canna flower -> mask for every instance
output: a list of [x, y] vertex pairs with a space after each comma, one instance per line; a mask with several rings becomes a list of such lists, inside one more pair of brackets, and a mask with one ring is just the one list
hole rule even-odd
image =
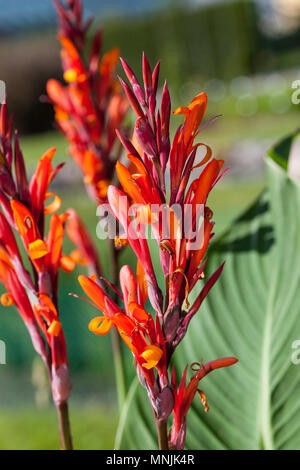
[[[61, 204], [60, 198], [53, 192], [49, 191], [49, 186], [62, 166], [52, 167], [52, 160], [55, 152], [54, 148], [50, 149], [40, 158], [33, 176], [28, 180], [23, 156], [19, 145], [17, 133], [12, 134], [12, 120], [8, 118], [6, 104], [2, 104], [0, 115], [0, 153], [1, 157], [0, 168], [0, 205], [1, 209], [0, 214], [0, 280], [8, 291], [0, 297], [3, 306], [15, 305], [31, 337], [33, 347], [42, 358], [48, 370], [54, 402], [60, 414], [61, 407], [65, 407], [71, 390], [71, 384], [69, 375], [66, 342], [58, 310], [58, 273], [60, 268], [70, 271], [75, 266], [65, 261], [71, 258], [62, 253], [64, 227], [68, 214], [56, 214]], [[29, 261], [32, 267], [32, 274], [29, 273], [18, 248], [17, 239], [22, 242]], [[67, 441], [67, 426], [64, 433], [61, 429], [62, 446], [70, 448], [72, 444], [70, 434]], [[49, 230], [45, 233], [45, 218], [50, 215]]]
[[25, 288], [23, 287], [13, 266], [10, 258], [7, 252], [2, 248], [0, 248], [0, 279], [8, 292], [1, 295], [1, 304], [6, 307], [8, 307], [14, 304], [18, 311], [30, 335], [34, 349], [46, 361], [47, 357], [45, 345], [35, 319], [34, 313]]
[[[97, 334], [105, 334], [115, 327], [134, 355], [137, 366], [136, 371], [141, 383], [146, 389], [153, 409], [159, 435], [160, 449], [171, 448], [182, 449], [184, 445], [187, 413], [197, 391], [199, 380], [212, 370], [234, 364], [237, 360], [233, 358], [218, 359], [200, 367], [186, 387], [186, 368], [177, 390], [175, 370], [170, 380], [168, 369], [174, 351], [185, 335], [190, 322], [222, 272], [223, 263], [202, 286], [191, 306], [189, 302], [189, 295], [205, 277], [206, 254], [213, 235], [213, 213], [207, 204], [208, 195], [224, 173], [223, 161], [213, 158], [211, 149], [205, 143], [196, 141], [204, 127], [203, 120], [207, 105], [206, 93], [199, 93], [189, 105], [176, 109], [173, 114], [183, 116], [183, 123], [178, 127], [172, 142], [170, 136], [171, 101], [167, 83], [164, 84], [160, 106], [157, 99], [159, 61], [152, 71], [147, 58], [143, 55], [143, 87], [125, 60], [121, 60], [129, 84], [120, 77], [121, 84], [136, 117], [134, 134], [131, 140], [118, 129], [117, 134], [127, 153], [128, 167], [117, 161], [116, 169], [121, 189], [111, 185], [107, 194], [111, 210], [125, 232], [115, 240], [118, 246], [122, 240], [131, 246], [137, 258], [138, 284], [128, 267], [122, 267], [120, 274], [121, 295], [116, 286], [110, 285], [122, 298], [124, 305], [123, 311], [101, 290], [94, 280], [79, 279], [81, 286], [104, 315], [96, 318], [90, 324], [90, 329]], [[149, 226], [157, 243], [161, 266], [165, 279], [164, 295], [158, 284], [147, 241], [147, 235]], [[166, 433], [168, 417], [173, 413], [173, 422], [169, 434], [169, 445]], [[153, 313], [145, 312], [144, 305], [148, 294]], [[197, 151], [201, 146], [205, 152], [199, 162]], [[197, 168], [202, 170], [197, 178], [193, 178], [193, 171]], [[200, 391], [201, 400], [206, 403], [206, 396]], [[170, 180], [170, 191], [166, 187]], [[169, 179], [165, 173], [169, 169]], [[136, 293], [140, 285], [140, 294]]]
[[223, 367], [227, 367], [236, 363], [238, 360], [232, 357], [228, 357], [212, 361], [204, 365], [195, 363], [191, 367], [193, 371], [197, 370], [190, 380], [189, 384], [186, 386], [187, 366], [185, 369], [180, 381], [178, 389], [174, 364], [172, 370], [172, 383], [174, 395], [173, 422], [170, 432], [170, 448], [179, 449], [183, 449], [184, 445], [186, 430], [186, 417], [195, 396], [197, 392], [199, 396], [206, 412], [210, 410], [209, 409], [206, 397], [203, 391], [198, 388], [200, 380], [212, 371]]
[[94, 318], [89, 325], [89, 329], [94, 333], [101, 336], [109, 333], [111, 328], [115, 328], [118, 332], [120, 336], [131, 351], [135, 359], [135, 363], [139, 378], [148, 391], [154, 406], [157, 406], [158, 400], [159, 390], [156, 385], [154, 369], [160, 372], [162, 382], [167, 380], [166, 359], [166, 352], [162, 332], [157, 315], [154, 321], [152, 317], [145, 309], [144, 305], [147, 298], [146, 284], [144, 274], [141, 267], [138, 268], [137, 279], [129, 266], [126, 265], [121, 268], [120, 277], [121, 292], [110, 284], [124, 304], [123, 310], [109, 297], [96, 281], [96, 277], [79, 276], [78, 280], [83, 290], [88, 296], [90, 300], [86, 299], [102, 312], [102, 315]]
[[51, 78], [47, 83], [47, 93], [54, 106], [56, 123], [58, 127], [70, 143], [69, 151], [74, 160], [81, 169], [88, 192], [96, 202], [106, 201], [108, 187], [113, 178], [114, 164], [120, 155], [121, 147], [116, 141], [115, 129], [121, 125], [125, 117], [128, 107], [126, 99], [121, 93], [121, 88], [114, 75], [115, 69], [119, 59], [119, 50], [115, 48], [109, 51], [100, 58], [102, 35], [101, 29], [95, 33], [87, 61], [85, 57], [84, 50], [91, 21], [83, 22], [82, 5], [80, 0], [75, 0], [64, 6], [60, 1], [56, 0], [55, 3], [59, 19], [59, 38], [61, 45], [61, 56], [64, 73], [65, 86]]
[[[121, 79], [122, 84], [136, 115], [135, 135], [138, 146], [131, 142], [118, 131], [119, 136], [127, 152], [127, 156], [131, 164], [129, 168], [117, 161], [116, 169], [123, 192], [114, 187], [109, 188], [108, 199], [115, 217], [120, 221], [121, 225], [128, 227], [130, 222], [127, 208], [130, 202], [141, 205], [149, 216], [144, 219], [144, 225], [150, 222], [151, 227], [159, 247], [161, 263], [167, 285], [168, 297], [168, 307], [163, 316], [162, 321], [167, 337], [170, 354], [184, 337], [190, 320], [198, 310], [205, 297], [221, 273], [223, 264], [203, 287], [197, 299], [190, 308], [188, 296], [199, 280], [204, 278], [205, 257], [213, 232], [212, 212], [206, 203], [210, 192], [222, 175], [223, 161], [212, 158], [212, 151], [205, 143], [194, 143], [201, 130], [201, 125], [207, 105], [206, 93], [201, 93], [194, 98], [188, 106], [179, 108], [174, 111], [174, 115], [184, 115], [184, 123], [177, 128], [172, 146], [170, 142], [169, 130], [171, 107], [170, 96], [166, 82], [163, 89], [160, 110], [156, 110], [156, 97], [159, 62], [152, 73], [147, 59], [144, 54], [143, 59], [144, 95], [135, 75], [126, 62], [122, 60], [124, 70], [133, 89]], [[145, 239], [139, 242], [142, 247], [137, 246], [136, 234], [128, 233], [128, 241], [146, 271], [153, 298], [158, 299], [161, 306], [161, 292], [157, 285], [155, 276], [151, 271], [151, 262], [148, 258], [149, 250]], [[190, 219], [182, 231], [173, 204], [184, 214], [190, 209]], [[169, 163], [171, 188], [170, 197], [166, 193], [166, 167]], [[204, 167], [199, 177], [189, 183], [193, 168]], [[197, 164], [196, 157], [198, 147], [205, 147], [205, 156]], [[151, 214], [152, 208], [165, 206], [164, 214]], [[161, 222], [166, 222], [169, 236], [165, 237]], [[199, 241], [196, 247], [192, 245], [192, 233]], [[200, 219], [199, 206], [203, 208], [202, 222], [198, 228]], [[159, 311], [158, 302], [152, 301], [152, 306]], [[184, 302], [188, 311], [183, 311], [182, 307]], [[120, 204], [121, 197], [127, 204]], [[143, 225], [143, 220], [139, 219], [139, 224]]]

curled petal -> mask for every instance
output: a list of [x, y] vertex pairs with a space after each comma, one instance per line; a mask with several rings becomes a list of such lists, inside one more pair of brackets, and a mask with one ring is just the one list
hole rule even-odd
[[48, 249], [44, 241], [40, 239], [38, 239], [28, 244], [30, 245], [28, 247], [30, 258], [33, 260], [41, 258], [47, 254], [48, 254]]
[[44, 207], [44, 213], [45, 215], [54, 213], [55, 212], [60, 209], [61, 205], [61, 200], [59, 196], [52, 192], [49, 192], [45, 194], [45, 199], [52, 196], [54, 197], [54, 199], [48, 206]]
[[160, 360], [162, 356], [163, 352], [158, 346], [154, 345], [150, 345], [145, 348], [145, 349], [140, 355], [146, 362], [142, 364], [143, 367], [147, 369], [151, 369], [157, 365]]
[[108, 318], [103, 316], [101, 317], [97, 317], [92, 320], [89, 324], [89, 329], [94, 333], [100, 335], [106, 335], [110, 330], [112, 325], [112, 321]]
[[10, 293], [3, 293], [1, 297], [1, 304], [4, 306], [10, 306], [15, 303], [14, 302], [13, 298]]

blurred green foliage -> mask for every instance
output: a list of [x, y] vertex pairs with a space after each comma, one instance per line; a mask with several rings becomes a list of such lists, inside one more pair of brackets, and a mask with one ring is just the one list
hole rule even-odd
[[[299, 40], [300, 29], [282, 36], [269, 36], [261, 26], [261, 20], [255, 2], [244, 0], [235, 0], [226, 2], [214, 2], [206, 6], [185, 9], [182, 5], [170, 4], [160, 10], [144, 16], [125, 17], [116, 15], [112, 18], [98, 18], [94, 23], [103, 25], [103, 45], [104, 51], [117, 46], [139, 76], [141, 72], [141, 52], [145, 51], [152, 65], [161, 58], [162, 78], [167, 78], [172, 94], [174, 104], [181, 103], [187, 87], [192, 81], [197, 91], [203, 89], [206, 83], [212, 79], [222, 80], [227, 88], [225, 97], [226, 109], [235, 116], [239, 114], [235, 101], [229, 92], [230, 83], [235, 77], [244, 76], [252, 77], [258, 74], [286, 70], [298, 67], [300, 60]], [[6, 83], [10, 110], [14, 113], [15, 122], [20, 132], [30, 134], [51, 129], [53, 122], [53, 114], [50, 106], [38, 100], [45, 91], [46, 80], [51, 77], [62, 79], [59, 49], [56, 33], [53, 28], [47, 31], [34, 30], [28, 34], [21, 37], [2, 37], [0, 44], [1, 77]], [[259, 96], [257, 112], [269, 111], [269, 96], [266, 92], [264, 96]], [[288, 77], [286, 86], [288, 95], [291, 82], [298, 77]], [[261, 85], [252, 92], [256, 95], [261, 93]]]
[[[0, 450], [59, 450], [59, 440], [57, 428], [57, 420], [56, 411], [54, 407], [44, 410], [29, 407], [20, 409], [18, 407], [14, 409], [9, 408], [5, 409], [1, 408], [0, 419]], [[115, 433], [117, 425], [117, 414], [115, 409], [94, 404], [85, 406], [80, 405], [71, 405], [70, 409], [72, 421], [72, 432], [75, 450], [98, 450], [113, 449]]]
[[240, 75], [247, 75], [254, 72], [254, 57], [256, 50], [257, 24], [254, 4], [240, 0], [228, 3], [214, 4], [196, 9], [185, 9], [170, 6], [158, 13], [141, 18], [133, 18], [128, 21], [121, 18], [114, 18], [105, 22], [104, 33], [105, 50], [118, 45], [121, 49], [123, 55], [134, 70], [140, 70], [141, 54], [144, 50], [153, 64], [160, 58], [162, 62], [164, 73], [172, 87], [178, 88], [186, 80], [194, 76], [200, 77], [204, 80], [211, 78], [220, 78], [228, 80]]

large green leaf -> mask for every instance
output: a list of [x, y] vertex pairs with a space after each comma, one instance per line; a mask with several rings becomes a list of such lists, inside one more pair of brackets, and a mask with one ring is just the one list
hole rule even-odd
[[[232, 355], [239, 359], [239, 363], [233, 367], [213, 372], [200, 383], [207, 396], [211, 411], [205, 413], [199, 400], [195, 399], [188, 415], [186, 449], [300, 449], [300, 368], [292, 362], [292, 343], [300, 338], [300, 187], [285, 174], [294, 134], [280, 143], [270, 151], [266, 160], [267, 186], [256, 202], [215, 243], [210, 252], [208, 269], [211, 273], [226, 259], [226, 264], [222, 275], [191, 324], [189, 332], [176, 354], [175, 361], [177, 370], [182, 372], [185, 365], [203, 358], [205, 362], [220, 357]], [[123, 449], [153, 449], [157, 448], [152, 412], [145, 396], [145, 392], [139, 384], [134, 383], [122, 414], [117, 439], [117, 446]]]

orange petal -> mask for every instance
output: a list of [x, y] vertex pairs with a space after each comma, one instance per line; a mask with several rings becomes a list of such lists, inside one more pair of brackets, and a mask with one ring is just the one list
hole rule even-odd
[[10, 267], [12, 268], [12, 266], [10, 258], [7, 252], [0, 246], [0, 261], [2, 261]]
[[75, 82], [77, 79], [77, 70], [73, 68], [69, 68], [71, 69], [66, 70], [63, 75], [64, 80], [69, 83]]
[[60, 268], [67, 272], [71, 272], [74, 270], [75, 266], [75, 262], [71, 257], [66, 255], [62, 255], [60, 259]]
[[54, 198], [54, 200], [48, 206], [44, 207], [44, 214], [51, 214], [54, 212], [55, 212], [60, 209], [61, 205], [61, 200], [59, 196], [52, 192], [49, 192], [45, 194], [45, 200], [49, 197], [53, 196]]
[[100, 317], [97, 317], [92, 320], [89, 324], [89, 329], [96, 334], [101, 335], [106, 335], [110, 330], [112, 325], [112, 321], [108, 318], [104, 316]]
[[5, 306], [10, 306], [15, 303], [14, 302], [13, 298], [10, 293], [3, 293], [0, 299], [2, 305]]
[[137, 266], [136, 274], [137, 276], [137, 281], [141, 297], [141, 302], [142, 300], [143, 305], [145, 305], [147, 299], [148, 293], [147, 283], [145, 273], [143, 268], [142, 265], [138, 259]]
[[50, 79], [49, 81], [48, 79], [46, 86], [47, 92], [51, 100], [55, 103], [59, 104], [59, 108], [55, 108], [55, 110], [59, 112], [63, 111], [64, 110], [60, 107], [61, 105], [64, 109], [63, 103], [64, 105], [66, 100], [65, 97], [66, 93], [62, 85], [58, 81], [54, 79]]
[[96, 186], [97, 186], [97, 192], [99, 197], [104, 199], [105, 198], [107, 197], [107, 193], [109, 185], [110, 185], [110, 181], [106, 179], [103, 179], [98, 182]]
[[87, 260], [79, 249], [75, 249], [74, 251], [73, 249], [69, 256], [73, 260], [75, 264], [83, 265], [87, 265], [88, 264], [88, 260]]
[[132, 335], [132, 331], [135, 329], [136, 325], [132, 319], [123, 313], [119, 312], [114, 315], [113, 320], [114, 325], [118, 328], [119, 333], [125, 334], [130, 339]]
[[193, 204], [201, 204], [205, 203], [207, 197], [218, 174], [220, 166], [217, 159], [212, 159], [210, 163], [208, 163], [197, 180], [194, 181], [195, 185], [195, 196], [193, 200]]
[[44, 256], [48, 253], [48, 249], [44, 241], [40, 239], [38, 239], [33, 242], [29, 243], [28, 249], [29, 251], [29, 255], [32, 260], [38, 259]]
[[26, 242], [28, 242], [36, 238], [36, 233], [35, 224], [32, 216], [30, 212], [25, 205], [15, 200], [11, 200], [10, 202], [13, 212], [14, 219], [21, 236], [25, 238]]
[[174, 115], [178, 115], [183, 114], [181, 115], [187, 116], [189, 113], [189, 108], [187, 107], [180, 107], [173, 111], [173, 112]]
[[190, 171], [194, 170], [194, 169], [198, 168], [203, 165], [209, 161], [212, 155], [212, 151], [210, 147], [203, 143], [199, 143], [195, 145], [194, 148], [199, 148], [197, 147], [204, 146], [206, 149], [206, 153], [202, 160], [197, 164], [190, 169]]
[[56, 270], [58, 266], [60, 261], [64, 232], [63, 228], [63, 224], [60, 217], [56, 213], [51, 217], [47, 241], [49, 255], [46, 260], [49, 265], [53, 268], [51, 269]]
[[39, 295], [39, 299], [51, 312], [56, 318], [57, 316], [57, 311], [55, 306], [50, 298], [47, 294], [40, 293]]
[[114, 242], [115, 240], [115, 246], [122, 246], [120, 247], [128, 246], [129, 244], [129, 242], [127, 238], [121, 238], [117, 236], [116, 235]]
[[45, 159], [47, 159], [51, 161], [56, 151], [56, 148], [54, 147], [49, 148], [45, 153], [44, 153], [40, 159], [40, 160]]
[[135, 302], [130, 302], [128, 305], [129, 310], [132, 316], [137, 322], [142, 324], [147, 322], [149, 319], [149, 315], [145, 309], [141, 306]]
[[51, 324], [47, 331], [48, 331], [49, 334], [57, 337], [59, 334], [62, 328], [61, 322], [54, 320]]
[[120, 54], [120, 50], [118, 47], [114, 47], [116, 48], [113, 48], [103, 55], [100, 65], [100, 68], [101, 74], [109, 74], [112, 72], [119, 60]]
[[139, 173], [145, 176], [148, 176], [148, 172], [142, 160], [140, 159], [136, 156], [131, 154], [127, 154], [128, 159], [135, 165], [138, 170]]
[[157, 365], [160, 360], [162, 356], [163, 352], [158, 346], [152, 345], [148, 345], [145, 349], [142, 354], [140, 354], [141, 357], [147, 361], [141, 365], [143, 366], [143, 367], [147, 369], [151, 369]]
[[66, 37], [61, 36], [59, 39], [63, 47], [73, 59], [79, 59], [79, 55], [77, 50], [70, 39]]
[[127, 168], [122, 164], [118, 161], [115, 167], [117, 172], [117, 173], [120, 183], [124, 190], [130, 197], [134, 202], [139, 203], [144, 203], [144, 198], [143, 198], [141, 193], [141, 189], [138, 184], [134, 181], [131, 174]]
[[105, 303], [105, 296], [103, 290], [93, 280], [86, 276], [82, 275], [78, 276], [78, 280], [82, 288], [85, 292], [90, 298], [99, 308], [99, 309], [105, 313], [107, 311]]

